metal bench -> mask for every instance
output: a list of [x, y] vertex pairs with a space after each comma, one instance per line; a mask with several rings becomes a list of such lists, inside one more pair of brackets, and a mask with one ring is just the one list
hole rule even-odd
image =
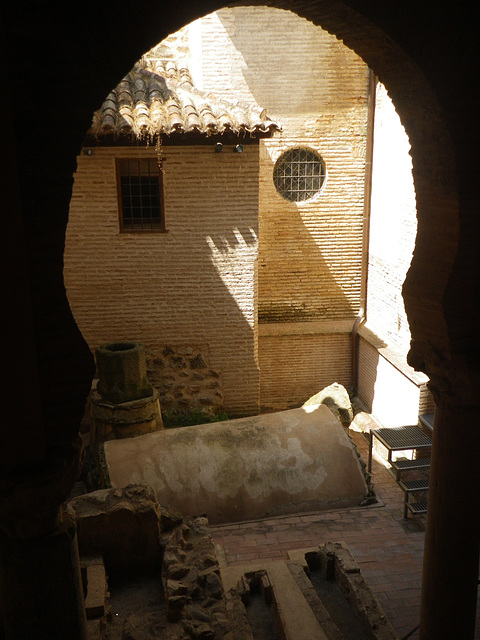
[[370, 431], [369, 455], [368, 460], [368, 472], [371, 473], [373, 452], [373, 442], [375, 437], [387, 450], [387, 458], [390, 465], [390, 470], [396, 481], [405, 494], [404, 509], [404, 518], [408, 518], [408, 511], [417, 514], [426, 512], [426, 501], [414, 502], [409, 501], [409, 494], [428, 491], [428, 480], [402, 480], [401, 476], [402, 472], [420, 469], [428, 469], [430, 465], [430, 458], [419, 458], [412, 460], [400, 459], [392, 460], [392, 453], [400, 451], [418, 451], [430, 449], [432, 445], [431, 438], [416, 425], [374, 429]]
[[410, 502], [409, 499], [410, 494], [415, 493], [428, 491], [429, 485], [428, 479], [423, 480], [399, 480], [398, 483], [400, 487], [404, 492], [405, 496], [404, 501], [404, 510], [403, 515], [404, 519], [408, 519], [408, 512], [410, 511], [415, 514], [426, 513], [427, 509], [427, 501], [422, 501]]

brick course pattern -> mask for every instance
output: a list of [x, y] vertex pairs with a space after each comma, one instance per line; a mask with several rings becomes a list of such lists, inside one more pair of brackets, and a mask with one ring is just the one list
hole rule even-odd
[[217, 373], [225, 408], [233, 415], [258, 412], [259, 380], [256, 329], [256, 270], [258, 226], [258, 145], [246, 145], [243, 154], [235, 154], [231, 146], [218, 154], [209, 146], [168, 147], [163, 150], [166, 233], [119, 233], [115, 157], [156, 157], [154, 148], [95, 148], [93, 156], [79, 155], [67, 232], [65, 258], [65, 279], [69, 300], [78, 325], [91, 349], [107, 342], [136, 339], [144, 344], [150, 366], [167, 344], [172, 349], [186, 345], [201, 352], [208, 366]]
[[259, 358], [261, 374], [261, 410], [283, 410], [298, 406], [299, 400], [305, 401], [323, 388], [335, 381], [348, 387], [351, 381], [350, 336], [346, 334], [286, 335], [261, 337], [259, 341]]
[[[316, 341], [311, 335], [258, 340], [256, 314], [263, 323], [353, 320], [359, 308], [368, 70], [364, 62], [336, 38], [290, 12], [260, 7], [224, 9], [181, 30], [182, 48], [199, 53], [188, 60], [196, 87], [223, 97], [266, 107], [269, 116], [279, 120], [284, 131], [273, 139], [261, 141], [260, 147], [245, 145], [244, 154], [233, 154], [231, 147], [216, 155], [210, 147], [164, 147], [165, 234], [119, 234], [113, 158], [153, 154], [154, 149], [96, 148], [93, 157], [79, 156], [67, 238], [65, 278], [70, 302], [80, 328], [92, 349], [106, 341], [130, 338], [144, 342], [153, 380], [161, 376], [154, 364], [164, 346], [187, 345], [200, 351], [217, 374], [226, 410], [233, 415], [255, 413], [259, 406], [258, 348], [262, 353], [262, 404], [275, 408], [298, 405], [324, 384], [347, 381], [351, 349], [347, 335], [328, 337], [323, 330]], [[321, 193], [309, 201], [293, 205], [276, 192], [272, 179], [273, 163], [286, 148], [305, 145], [317, 151], [326, 162], [327, 178]], [[280, 351], [277, 366], [272, 360], [272, 349]]]
[[[270, 116], [282, 125], [282, 133], [261, 142], [260, 167], [259, 312], [260, 322], [302, 321], [354, 317], [359, 305], [365, 155], [366, 141], [368, 69], [362, 60], [333, 36], [292, 13], [263, 7], [221, 9], [201, 21], [202, 34], [208, 32], [202, 47], [202, 78], [205, 88], [264, 106]], [[274, 163], [287, 148], [306, 146], [318, 152], [325, 161], [327, 176], [320, 194], [308, 201], [292, 204], [277, 193], [272, 178]], [[231, 63], [221, 74], [217, 51], [220, 46]]]
[[[367, 121], [368, 68], [362, 60], [334, 36], [291, 12], [265, 7], [224, 8], [193, 23], [167, 39], [184, 53], [197, 89], [266, 109], [269, 117], [282, 126], [282, 132], [255, 145], [245, 145], [244, 154], [235, 154], [227, 144], [221, 154], [214, 154], [212, 146], [163, 147], [166, 234], [119, 234], [114, 167], [114, 157], [154, 156], [154, 149], [96, 148], [93, 157], [79, 156], [68, 229], [65, 273], [69, 298], [78, 323], [92, 349], [107, 340], [136, 339], [145, 342], [150, 377], [171, 409], [195, 402], [197, 384], [190, 393], [183, 380], [164, 379], [160, 361], [163, 348], [190, 348], [200, 353], [214, 373], [225, 408], [232, 416], [257, 412], [259, 407], [278, 410], [299, 405], [323, 387], [335, 382], [351, 385], [351, 331], [360, 307]], [[410, 258], [416, 230], [415, 205], [408, 141], [384, 87], [379, 87], [375, 122], [377, 141], [375, 148], [368, 292], [368, 321], [381, 337], [407, 352], [409, 331], [400, 291]], [[274, 163], [287, 148], [306, 145], [323, 156], [327, 176], [320, 193], [307, 202], [291, 203], [277, 193], [272, 178]], [[387, 192], [380, 190], [386, 178], [378, 173], [392, 156], [390, 134], [394, 119], [396, 169]], [[272, 335], [257, 328], [286, 327]], [[359, 370], [370, 377], [368, 361]], [[398, 195], [392, 209], [392, 191]], [[394, 222], [396, 233], [387, 232]]]
[[[351, 344], [348, 337], [359, 309], [360, 294], [367, 109], [368, 68], [362, 60], [335, 37], [292, 13], [265, 7], [241, 7], [221, 10], [195, 23], [191, 30], [203, 39], [200, 81], [203, 88], [266, 107], [269, 117], [282, 125], [282, 133], [261, 141], [260, 154], [258, 304], [259, 323], [305, 323], [305, 331], [294, 336], [287, 330], [282, 337], [259, 337], [261, 406], [277, 409], [299, 405], [324, 386], [336, 381], [351, 384]], [[305, 146], [319, 153], [325, 162], [327, 177], [320, 193], [308, 202], [292, 203], [281, 197], [273, 185], [272, 175], [275, 162], [287, 148]], [[315, 338], [311, 326], [334, 320], [345, 323], [345, 318], [352, 321], [344, 336], [328, 335], [320, 327]], [[225, 55], [218, 57], [219, 47]]]

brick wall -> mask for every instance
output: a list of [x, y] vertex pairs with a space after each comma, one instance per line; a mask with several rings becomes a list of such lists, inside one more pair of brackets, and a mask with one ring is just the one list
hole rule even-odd
[[[225, 393], [225, 405], [231, 412], [248, 413], [260, 404], [270, 409], [301, 404], [326, 383], [351, 384], [351, 330], [360, 305], [368, 69], [362, 60], [333, 36], [291, 12], [263, 7], [236, 7], [211, 14], [170, 37], [187, 55], [196, 87], [228, 98], [262, 106], [282, 127], [282, 132], [260, 142], [260, 149], [247, 146], [245, 154], [213, 154], [204, 147], [166, 147], [165, 175], [167, 234], [148, 236], [119, 235], [112, 168], [114, 149], [97, 150], [93, 158], [80, 157], [68, 235], [76, 232], [75, 249], [79, 275], [89, 272], [89, 278], [73, 277], [67, 283], [74, 311], [91, 347], [121, 335], [146, 341], [151, 376], [156, 385], [166, 384], [163, 402], [181, 403], [192, 386], [196, 395], [197, 382], [174, 377], [165, 383], [161, 368], [163, 348], [193, 349], [204, 357], [216, 378], [207, 382]], [[415, 238], [415, 203], [408, 140], [384, 88], [379, 85], [376, 111], [368, 295], [368, 327], [406, 354], [410, 337], [401, 291]], [[284, 150], [294, 146], [306, 146], [318, 152], [325, 162], [327, 177], [321, 192], [308, 202], [290, 203], [277, 193], [272, 178], [274, 163]], [[91, 266], [84, 264], [86, 246], [95, 257]], [[94, 300], [101, 290], [104, 303], [103, 316]], [[88, 242], [85, 235], [89, 219], [96, 230]], [[72, 226], [80, 211], [83, 229]], [[254, 273], [258, 239], [258, 276]], [[94, 270], [103, 262], [103, 278]], [[257, 314], [262, 331], [256, 335]], [[368, 375], [360, 361], [360, 376]], [[213, 308], [216, 321], [210, 323]]]
[[261, 374], [260, 385], [261, 409], [266, 411], [271, 410], [282, 410], [298, 406], [325, 387], [336, 382], [348, 387], [351, 382], [350, 334], [346, 332], [324, 332], [318, 327], [315, 332], [307, 333], [300, 332], [306, 327], [306, 323], [293, 324], [276, 332], [268, 331], [269, 325], [260, 325], [259, 348], [259, 358]]
[[[259, 308], [260, 322], [302, 321], [337, 318], [356, 317], [359, 302], [366, 129], [368, 69], [361, 59], [334, 37], [294, 13], [263, 7], [239, 7], [219, 11], [201, 20], [203, 85], [205, 89], [254, 103], [267, 109], [269, 116], [282, 124], [282, 133], [262, 142], [260, 168]], [[294, 146], [309, 146], [320, 154], [326, 163], [327, 179], [320, 194], [313, 199], [302, 203], [290, 203], [280, 196], [273, 185], [272, 174], [274, 163], [283, 151]], [[219, 46], [223, 55], [218, 57]]]
[[[258, 411], [259, 378], [257, 356], [256, 301], [256, 271], [258, 224], [258, 145], [247, 145], [243, 154], [233, 153], [232, 147], [225, 147], [222, 154], [215, 153], [212, 145], [204, 146], [164, 147], [164, 177], [166, 233], [119, 233], [115, 171], [115, 157], [133, 157], [156, 154], [153, 149], [117, 148], [95, 148], [93, 156], [79, 155], [67, 233], [65, 259], [65, 278], [68, 296], [76, 320], [89, 346], [93, 349], [103, 343], [126, 339], [137, 339], [145, 344], [151, 382], [162, 390], [165, 376], [165, 348], [173, 349], [183, 358], [200, 353], [215, 380], [209, 376], [204, 385], [217, 383], [218, 393], [223, 394], [224, 408], [233, 415]], [[176, 366], [169, 366], [170, 392], [182, 395], [194, 381], [171, 379]], [[176, 373], [191, 371], [189, 366], [181, 366]]]
[[[260, 152], [259, 291], [258, 311], [260, 325], [300, 323], [316, 327], [316, 332], [306, 326], [304, 333], [291, 336], [289, 331], [268, 339], [260, 334], [261, 405], [278, 408], [301, 403], [325, 384], [336, 381], [349, 384], [351, 351], [349, 335], [359, 308], [360, 296], [368, 69], [360, 58], [333, 36], [293, 13], [264, 7], [239, 7], [219, 11], [195, 23], [192, 28], [193, 37], [202, 39], [202, 63], [197, 77], [203, 88], [266, 108], [269, 116], [282, 124], [282, 133], [261, 142]], [[277, 193], [272, 178], [274, 163], [282, 152], [293, 146], [306, 146], [318, 152], [326, 164], [327, 177], [322, 191], [312, 200], [301, 203], [290, 203]], [[343, 322], [344, 336], [326, 334], [320, 323]]]

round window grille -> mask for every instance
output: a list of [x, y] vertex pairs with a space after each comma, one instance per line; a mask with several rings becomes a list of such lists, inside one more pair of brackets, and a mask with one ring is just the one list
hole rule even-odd
[[304, 201], [313, 198], [320, 190], [325, 179], [325, 166], [323, 160], [318, 154], [311, 150], [306, 148], [292, 148], [281, 155], [277, 160], [274, 167], [273, 174], [274, 185], [281, 196], [288, 200], [293, 202]]

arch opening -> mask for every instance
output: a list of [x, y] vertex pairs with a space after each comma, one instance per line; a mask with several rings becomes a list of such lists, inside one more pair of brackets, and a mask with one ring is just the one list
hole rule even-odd
[[[210, 277], [191, 288], [200, 292], [205, 301], [224, 297], [215, 293], [217, 280], [234, 304], [230, 311], [220, 304], [220, 315], [231, 317], [238, 314], [238, 326], [224, 322], [214, 329], [211, 319], [219, 310], [209, 314], [198, 300], [180, 296], [167, 287], [156, 272], [150, 256], [155, 255], [167, 281], [169, 262], [174, 276], [177, 266], [188, 262], [172, 239], [174, 235], [185, 245], [181, 224], [176, 219], [179, 204], [171, 201], [164, 203], [172, 227], [167, 236], [154, 238], [164, 244], [161, 250], [155, 250], [151, 237], [122, 236], [116, 226], [114, 177], [109, 162], [120, 153], [131, 155], [138, 153], [138, 148], [109, 146], [105, 139], [93, 138], [95, 154], [80, 156], [80, 179], [87, 183], [89, 165], [91, 174], [110, 172], [109, 190], [111, 201], [99, 201], [91, 208], [92, 230], [85, 236], [85, 226], [78, 225], [72, 236], [70, 229], [76, 217], [85, 216], [83, 209], [71, 209], [66, 258], [67, 286], [77, 319], [92, 349], [99, 343], [128, 338], [146, 340], [149, 353], [150, 376], [156, 367], [165, 367], [163, 352], [172, 347], [197, 351], [213, 368], [217, 377], [222, 377], [226, 358], [231, 359], [232, 347], [210, 347], [214, 335], [217, 340], [222, 331], [234, 336], [241, 324], [248, 343], [249, 379], [255, 381], [246, 394], [255, 394], [256, 399], [246, 405], [231, 399], [231, 391], [227, 390], [227, 407], [234, 415], [296, 406], [323, 386], [337, 380], [350, 387], [352, 372], [351, 346], [349, 336], [365, 302], [362, 298], [363, 272], [368, 269], [362, 253], [362, 225], [367, 224], [364, 208], [358, 207], [366, 178], [365, 167], [370, 163], [365, 154], [368, 123], [367, 88], [363, 86], [369, 68], [351, 50], [310, 21], [321, 22], [321, 16], [308, 15], [308, 22], [297, 14], [261, 6], [249, 8], [238, 6], [205, 16], [163, 40], [147, 57], [153, 66], [147, 69], [145, 61], [133, 82], [137, 82], [137, 90], [142, 92], [138, 77], [157, 73], [164, 83], [165, 98], [173, 95], [168, 85], [174, 73], [188, 75], [196, 91], [213, 91], [223, 100], [233, 99], [263, 109], [270, 121], [271, 112], [282, 123], [282, 130], [247, 147], [241, 163], [243, 183], [236, 198], [241, 202], [248, 183], [252, 189], [251, 220], [238, 215], [239, 204], [226, 211], [214, 201], [235, 182], [225, 173], [225, 182], [205, 189], [210, 215], [227, 218], [227, 227], [216, 234], [206, 224], [199, 236], [205, 250], [205, 239], [211, 255], [204, 253], [208, 261], [189, 268], [198, 274], [208, 271], [211, 263], [214, 267]], [[326, 148], [337, 189], [327, 182], [316, 209], [293, 207], [289, 210], [281, 207], [271, 192], [273, 165], [287, 145], [301, 140], [315, 143], [319, 150]], [[311, 63], [301, 80], [289, 68], [277, 80], [275, 88], [265, 88], [267, 77], [275, 57], [281, 55], [273, 36], [284, 26], [265, 19], [263, 26], [269, 23], [267, 44], [253, 46], [247, 35], [248, 14], [257, 11], [257, 16], [278, 15], [296, 28], [286, 29], [305, 44], [296, 54], [297, 58], [309, 61], [312, 47], [325, 48], [333, 55], [334, 63]], [[196, 176], [187, 177], [185, 168], [189, 163], [186, 147], [191, 144], [185, 124], [179, 121], [160, 138], [161, 147], [156, 152], [161, 156], [164, 179], [164, 195], [173, 189], [184, 190], [181, 179], [195, 185]], [[134, 110], [126, 111], [126, 104], [118, 101], [117, 127], [109, 142], [123, 135], [119, 128], [130, 123], [129, 134], [137, 130], [137, 140], [142, 138], [142, 131], [152, 131], [152, 117], [136, 116], [135, 112], [145, 108], [145, 102], [137, 102]], [[117, 283], [112, 280], [102, 303], [95, 307], [86, 300], [89, 278], [93, 280], [90, 297], [107, 288], [106, 283], [96, 277], [100, 272], [93, 255], [104, 255], [112, 270], [120, 271]], [[207, 153], [209, 138], [215, 126], [213, 115], [207, 135], [195, 152], [204, 154], [202, 164], [204, 182], [211, 182], [205, 163], [234, 158], [223, 143], [221, 156]], [[99, 248], [95, 208], [111, 209], [101, 226], [118, 243], [115, 250], [105, 244]], [[408, 324], [405, 319], [398, 282], [392, 298], [397, 298], [397, 328], [408, 336]], [[198, 219], [199, 190], [197, 186], [184, 212], [194, 221], [189, 224], [194, 229]], [[108, 125], [111, 135], [112, 100], [110, 95], [107, 107], [96, 114], [97, 128]], [[145, 282], [149, 282], [145, 295], [152, 316], [128, 313], [126, 307], [140, 308], [139, 302]], [[283, 366], [283, 377], [279, 375], [279, 360], [287, 360], [291, 352], [300, 353], [299, 364], [292, 377], [292, 363]], [[222, 67], [214, 47], [207, 38], [222, 42], [228, 62]], [[231, 365], [230, 380], [240, 398], [242, 393], [234, 379], [241, 369], [237, 363]], [[357, 75], [362, 77], [362, 87], [347, 92], [344, 85]], [[345, 33], [345, 21], [339, 20], [336, 28], [347, 42], [355, 33]], [[154, 344], [153, 334], [168, 325], [162, 343]], [[122, 91], [133, 93], [123, 79], [117, 90], [117, 99]], [[282, 43], [283, 56], [288, 68], [290, 57], [289, 47]], [[370, 337], [370, 344], [378, 355], [379, 343], [385, 349], [384, 336], [375, 344]], [[175, 319], [169, 322], [160, 309], [161, 305], [170, 314], [174, 308]], [[412, 380], [421, 394], [427, 381]], [[328, 361], [318, 382], [318, 362]], [[223, 381], [218, 393], [219, 404], [225, 400]], [[134, 259], [123, 260], [125, 249], [136, 255]], [[114, 297], [122, 306], [111, 314]], [[147, 276], [138, 283], [135, 273], [143, 271]], [[166, 388], [163, 394], [167, 404], [173, 399]], [[178, 389], [184, 408], [190, 402]], [[73, 276], [79, 265], [88, 271]], [[85, 194], [81, 192], [76, 202], [85, 203]], [[174, 70], [176, 60], [183, 57], [182, 65]], [[140, 255], [145, 255], [144, 264], [134, 261]], [[259, 199], [259, 213], [255, 212], [255, 198]], [[91, 331], [92, 325], [100, 330], [101, 336]], [[332, 16], [327, 27], [334, 33]], [[186, 328], [185, 318], [197, 331]], [[417, 399], [412, 413], [418, 413], [419, 405]], [[86, 248], [89, 244], [91, 256], [86, 260]], [[328, 227], [332, 222], [336, 229], [329, 234]], [[345, 106], [349, 98], [352, 117]], [[88, 320], [86, 315], [96, 313], [98, 317]], [[337, 160], [343, 154], [348, 156], [345, 162]], [[296, 96], [293, 104], [284, 98]], [[327, 187], [334, 193], [324, 197]], [[206, 325], [215, 332], [210, 337]], [[403, 343], [403, 359], [408, 348]], [[220, 151], [216, 137], [215, 153]], [[112, 325], [106, 332], [102, 331], [108, 323]], [[322, 87], [316, 95], [314, 85]], [[103, 305], [105, 316], [98, 315]], [[181, 144], [179, 132], [183, 132], [184, 138]], [[197, 134], [203, 125], [196, 124]], [[83, 304], [86, 311], [77, 313]], [[381, 279], [383, 263], [378, 269]], [[370, 391], [364, 391], [365, 400], [369, 395]], [[356, 101], [361, 107], [351, 107]], [[120, 264], [114, 256], [120, 254]], [[186, 281], [193, 277], [187, 272]]]
[[[68, 60], [56, 60], [52, 46], [59, 41], [38, 28], [40, 16], [33, 11], [21, 15], [19, 5], [4, 9], [6, 45], [16, 63], [16, 68], [36, 73], [48, 67], [50, 73], [40, 75], [45, 92], [35, 114], [22, 100], [21, 82], [29, 74], [11, 73], [11, 92], [15, 108], [16, 142], [25, 150], [33, 138], [43, 152], [43, 163], [33, 162], [30, 153], [22, 154], [17, 167], [21, 194], [12, 199], [18, 210], [23, 208], [26, 219], [30, 282], [33, 299], [20, 298], [32, 312], [38, 353], [34, 366], [24, 363], [38, 381], [43, 405], [37, 421], [47, 448], [69, 447], [74, 440], [89, 371], [88, 358], [81, 339], [70, 316], [62, 287], [61, 269], [64, 231], [75, 153], [92, 111], [103, 98], [104, 93], [142, 52], [146, 41], [153, 45], [152, 23], [141, 10], [130, 16], [127, 26], [124, 16], [109, 16], [111, 27], [108, 34], [100, 33], [103, 22], [90, 20], [74, 7], [67, 13], [52, 14], [48, 29], [72, 35], [67, 51], [75, 51]], [[415, 334], [411, 360], [419, 369], [426, 369], [435, 381], [438, 399], [444, 391], [470, 401], [476, 388], [471, 374], [476, 371], [473, 357], [466, 358], [472, 328], [478, 314], [471, 308], [465, 266], [469, 254], [459, 252], [460, 220], [456, 174], [466, 168], [462, 184], [462, 248], [472, 248], [478, 234], [470, 210], [476, 199], [465, 185], [473, 170], [466, 165], [474, 158], [472, 140], [461, 117], [469, 112], [464, 94], [459, 95], [433, 72], [427, 54], [437, 64], [436, 53], [441, 51], [429, 37], [417, 50], [414, 46], [423, 23], [425, 35], [430, 32], [428, 19], [419, 7], [419, 24], [402, 32], [392, 24], [397, 17], [404, 27], [399, 10], [392, 5], [390, 20], [378, 9], [364, 6], [359, 13], [350, 8], [354, 3], [294, 3], [299, 13], [337, 34], [373, 68], [390, 91], [412, 141], [419, 219], [416, 247], [405, 290], [409, 318]], [[457, 611], [460, 624], [468, 618], [461, 603], [466, 590], [459, 588], [445, 608], [445, 598], [437, 597], [433, 608], [443, 621], [446, 609]], [[413, 58], [417, 60], [434, 86], [446, 115], [442, 114]], [[467, 393], [458, 394], [460, 374], [451, 385], [452, 363], [461, 366]], [[441, 46], [451, 58], [451, 66], [461, 61], [448, 37]], [[21, 455], [6, 455], [9, 469], [31, 455], [26, 446]], [[436, 509], [436, 530], [449, 532], [448, 519]], [[431, 592], [438, 596], [435, 583], [441, 584], [441, 572], [429, 571]], [[12, 267], [16, 258], [9, 250], [6, 273], [13, 271], [22, 288], [26, 284]], [[455, 440], [444, 438], [456, 456], [456, 472], [462, 449]], [[166, 15], [165, 28], [172, 33], [178, 25], [179, 18]], [[11, 436], [2, 451], [19, 453]], [[452, 634], [472, 635], [464, 624], [461, 630], [451, 625]], [[31, 69], [30, 51], [36, 50], [37, 68]], [[470, 560], [470, 546], [465, 538], [464, 561]], [[392, 33], [404, 47], [403, 51], [385, 34]], [[86, 41], [96, 45], [78, 57]], [[447, 557], [458, 565], [445, 546], [444, 566], [448, 566]], [[18, 32], [14, 25], [22, 25], [22, 35], [30, 39], [16, 39]], [[454, 411], [446, 411], [443, 418], [455, 422]], [[106, 64], [98, 66], [99, 51], [106, 55]], [[425, 548], [433, 546], [438, 557], [438, 544], [430, 538]], [[52, 131], [64, 131], [70, 134], [52, 139]], [[54, 71], [58, 70], [64, 82], [57, 82]], [[444, 512], [452, 502], [447, 492]], [[460, 31], [452, 21], [451, 30], [460, 36]], [[462, 36], [461, 52], [469, 49]], [[22, 400], [20, 393], [10, 386], [14, 396]], [[471, 424], [472, 414], [465, 415], [465, 423]], [[449, 469], [448, 458], [443, 458], [445, 472]], [[208, 9], [218, 8], [220, 3], [211, 2]], [[12, 336], [18, 333], [17, 327], [10, 326]], [[282, 3], [283, 8], [291, 8], [291, 3]], [[113, 60], [112, 50], [120, 51]], [[66, 65], [73, 73], [65, 75]], [[448, 134], [454, 137], [455, 150]], [[464, 473], [465, 480], [475, 480]], [[470, 450], [476, 450], [469, 439]]]

